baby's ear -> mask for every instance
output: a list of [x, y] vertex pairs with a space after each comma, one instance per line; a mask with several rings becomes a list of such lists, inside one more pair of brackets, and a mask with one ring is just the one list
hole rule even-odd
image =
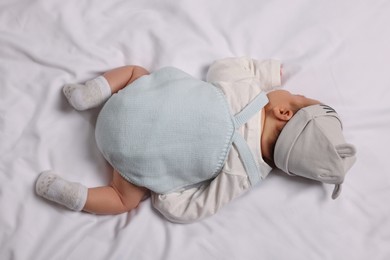
[[288, 121], [293, 117], [294, 113], [290, 108], [286, 106], [282, 106], [278, 105], [273, 108], [273, 112], [274, 116], [280, 120], [284, 121]]
[[356, 153], [356, 149], [352, 144], [344, 143], [345, 144], [340, 144], [335, 146], [335, 148], [337, 152], [341, 158], [345, 158], [354, 156]]

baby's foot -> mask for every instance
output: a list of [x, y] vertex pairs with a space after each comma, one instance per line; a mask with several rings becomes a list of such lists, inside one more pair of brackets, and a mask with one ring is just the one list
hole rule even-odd
[[40, 196], [47, 199], [55, 202], [75, 211], [81, 211], [85, 204], [87, 197], [88, 189], [80, 183], [69, 182], [58, 176], [54, 172], [50, 171], [45, 171], [40, 174], [36, 182], [36, 193]]
[[111, 90], [109, 85], [107, 81], [102, 75], [92, 80], [87, 81], [85, 85], [79, 84], [66, 84], [63, 88], [63, 92], [66, 97], [71, 105], [77, 110], [84, 110], [99, 106], [105, 102], [111, 95]]

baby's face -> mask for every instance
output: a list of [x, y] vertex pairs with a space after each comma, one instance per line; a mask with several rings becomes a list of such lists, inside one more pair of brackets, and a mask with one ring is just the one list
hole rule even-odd
[[283, 90], [276, 90], [269, 93], [268, 92], [268, 97], [271, 103], [272, 102], [274, 105], [279, 104], [277, 105], [282, 104], [288, 105], [288, 104], [298, 109], [308, 106], [322, 103], [317, 100], [308, 98], [302, 95], [291, 94], [289, 91]]

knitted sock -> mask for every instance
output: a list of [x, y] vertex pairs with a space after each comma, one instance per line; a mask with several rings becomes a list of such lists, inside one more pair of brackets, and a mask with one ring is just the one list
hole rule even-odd
[[96, 78], [88, 81], [84, 84], [86, 85], [80, 84], [67, 84], [63, 87], [63, 91], [70, 104], [77, 110], [84, 110], [99, 106], [105, 102], [111, 95], [111, 89], [108, 82], [102, 75]]
[[36, 193], [42, 197], [55, 202], [75, 211], [81, 211], [86, 203], [88, 191], [88, 188], [81, 184], [67, 181], [62, 178], [58, 176], [52, 171], [45, 171], [40, 174], [36, 182]]

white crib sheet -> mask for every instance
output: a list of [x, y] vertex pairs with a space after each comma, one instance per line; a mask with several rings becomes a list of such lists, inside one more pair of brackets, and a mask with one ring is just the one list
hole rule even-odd
[[[362, 1], [342, 0], [317, 1], [303, 0], [281, 1], [252, 0], [230, 1], [217, 0], [151, 1], [122, 0], [104, 1], [82, 0], [56, 1], [2, 0], [0, 4], [0, 259], [246, 259], [390, 259], [390, 172], [388, 150], [390, 146], [390, 79], [388, 71], [390, 66], [390, 2], [385, 0]], [[92, 186], [104, 185], [108, 182], [111, 170], [97, 149], [94, 137], [94, 127], [98, 109], [79, 113], [69, 106], [61, 91], [64, 83], [84, 81], [112, 68], [128, 64], [138, 64], [152, 70], [169, 65], [176, 66], [204, 80], [207, 68], [212, 61], [223, 57], [244, 55], [259, 59], [274, 58], [282, 61], [284, 68], [283, 86], [288, 90], [321, 100], [335, 108], [344, 120], [344, 132], [347, 140], [357, 146], [358, 160], [347, 176], [341, 196], [335, 201], [330, 200], [331, 186], [288, 176], [275, 170], [263, 183], [230, 204], [213, 217], [188, 225], [173, 224], [163, 219], [147, 200], [133, 212], [116, 216], [99, 216], [73, 212], [37, 197], [34, 191], [34, 182], [40, 171], [54, 169], [66, 178]]]

